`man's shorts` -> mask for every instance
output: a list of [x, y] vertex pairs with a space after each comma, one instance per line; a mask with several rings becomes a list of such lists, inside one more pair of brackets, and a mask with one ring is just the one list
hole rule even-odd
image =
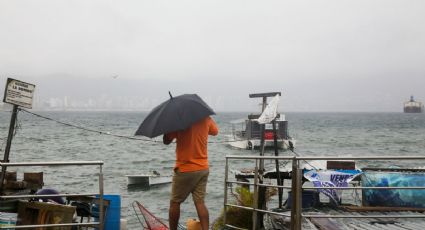
[[184, 202], [191, 192], [192, 196], [194, 202], [200, 201], [204, 201], [205, 196], [206, 192], [206, 187], [209, 173], [209, 169], [199, 171], [187, 172], [179, 172], [177, 168], [174, 173], [172, 183], [171, 201], [173, 202], [180, 203]]

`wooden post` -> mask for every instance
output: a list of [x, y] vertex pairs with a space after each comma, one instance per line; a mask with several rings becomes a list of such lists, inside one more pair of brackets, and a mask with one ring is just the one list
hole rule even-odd
[[[18, 107], [17, 105], [13, 105], [13, 109], [12, 111], [9, 129], [8, 137], [3, 160], [4, 163], [8, 163], [9, 161], [9, 155], [12, 141], [15, 129], [15, 125], [17, 117], [18, 111]], [[4, 166], [2, 168], [0, 180], [0, 194], [2, 194], [3, 190], [3, 186], [6, 170], [6, 168], [8, 167]]]
[[302, 183], [302, 169], [299, 169], [298, 161], [294, 156], [293, 160], [292, 169], [292, 173], [291, 177], [292, 181], [292, 190], [291, 195], [292, 193], [291, 208], [291, 230], [301, 230], [301, 225], [302, 217], [301, 219], [302, 205], [302, 187], [301, 189]]

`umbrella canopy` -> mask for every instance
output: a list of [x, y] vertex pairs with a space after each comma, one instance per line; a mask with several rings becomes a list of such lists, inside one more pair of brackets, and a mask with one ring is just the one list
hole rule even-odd
[[149, 113], [136, 132], [135, 135], [143, 135], [152, 138], [170, 132], [187, 129], [196, 122], [206, 117], [215, 113], [197, 94], [184, 94], [173, 98], [170, 93], [170, 99], [162, 103], [156, 107]]

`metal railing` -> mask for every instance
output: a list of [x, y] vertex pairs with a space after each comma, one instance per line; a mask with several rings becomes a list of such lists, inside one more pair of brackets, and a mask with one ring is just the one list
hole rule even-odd
[[[302, 225], [303, 218], [390, 218], [425, 218], [425, 215], [368, 215], [364, 216], [358, 215], [322, 215], [302, 214], [302, 190], [307, 189], [340, 189], [344, 190], [369, 189], [373, 190], [392, 189], [400, 189], [425, 190], [425, 187], [416, 186], [414, 187], [373, 187], [369, 186], [343, 187], [315, 187], [303, 186], [303, 172], [300, 166], [300, 161], [317, 160], [372, 160], [381, 161], [385, 160], [390, 161], [399, 160], [403, 161], [410, 160], [425, 160], [425, 156], [381, 156], [359, 157], [304, 157], [266, 156], [238, 156], [232, 155], [226, 156], [225, 165], [224, 196], [224, 226], [235, 229], [242, 229], [242, 228], [228, 224], [226, 215], [228, 206], [252, 211], [253, 215], [253, 222], [252, 229], [257, 229], [257, 217], [258, 213], [266, 213], [291, 218], [290, 225], [291, 230], [300, 230]], [[259, 178], [262, 177], [264, 172], [260, 172], [259, 165], [264, 160], [278, 160], [292, 161], [291, 182], [291, 186], [285, 186], [262, 184], [259, 183]], [[259, 192], [258, 194], [259, 187], [271, 187], [291, 190], [291, 206], [290, 215], [278, 212], [275, 212], [259, 208], [258, 199]], [[233, 181], [229, 180], [229, 160], [255, 160], [254, 177], [254, 183], [247, 182]], [[228, 187], [233, 184], [246, 185], [253, 185], [254, 187], [253, 197], [254, 197], [253, 207], [249, 207], [231, 204], [228, 203]]]
[[52, 224], [25, 225], [9, 227], [0, 227], [0, 229], [20, 229], [37, 228], [44, 227], [48, 228], [53, 227], [70, 227], [74, 226], [83, 227], [97, 227], [102, 230], [104, 227], [104, 194], [103, 173], [102, 169], [103, 165], [103, 161], [72, 161], [70, 162], [32, 162], [10, 163], [0, 163], [0, 167], [9, 167], [32, 166], [95, 166], [99, 166], [98, 185], [99, 193], [73, 194], [60, 194], [38, 195], [0, 195], [0, 199], [23, 199], [27, 198], [60, 197], [80, 197], [91, 196], [95, 197], [98, 196], [99, 202], [99, 222], [81, 223], [74, 223]]

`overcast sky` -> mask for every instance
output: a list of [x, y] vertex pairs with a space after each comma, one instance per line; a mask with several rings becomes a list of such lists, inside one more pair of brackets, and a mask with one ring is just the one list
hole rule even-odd
[[280, 1], [217, 0], [211, 1], [189, 0], [185, 1], [137, 0], [36, 0], [0, 0], [0, 84], [10, 77], [36, 84], [36, 92], [40, 98], [59, 97], [95, 97], [99, 95], [128, 97], [148, 99], [154, 102], [167, 99], [169, 89], [176, 95], [184, 93], [197, 93], [218, 111], [247, 110], [256, 109], [258, 101], [248, 98], [248, 94], [271, 91], [281, 91], [283, 95], [280, 109], [285, 111], [402, 111], [402, 103], [412, 95], [425, 103], [425, 1], [362, 0], [352, 1]]

